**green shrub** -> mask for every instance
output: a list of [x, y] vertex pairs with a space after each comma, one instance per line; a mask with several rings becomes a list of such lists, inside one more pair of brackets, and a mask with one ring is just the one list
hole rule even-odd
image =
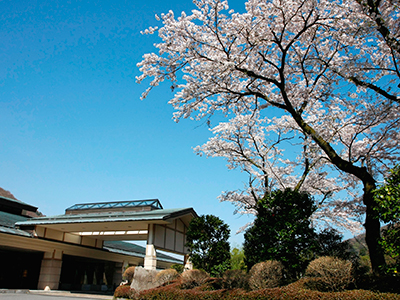
[[184, 270], [184, 266], [181, 264], [173, 264], [171, 267], [171, 269], [175, 269], [180, 275]]
[[136, 266], [135, 268], [135, 266], [131, 266], [127, 268], [124, 272], [122, 276], [124, 279], [128, 280], [129, 285], [131, 283], [134, 276]]
[[181, 278], [182, 282], [181, 284], [181, 288], [186, 289], [191, 289], [197, 286], [199, 286], [203, 284], [210, 278], [209, 274], [202, 270], [196, 269], [192, 269], [194, 270], [188, 270], [182, 273]]
[[244, 270], [235, 269], [235, 270], [226, 270], [222, 276], [223, 282], [223, 287], [227, 289], [233, 289], [237, 288], [248, 289], [248, 276]]
[[135, 290], [133, 289], [131, 289], [130, 285], [121, 285], [116, 288], [114, 292], [114, 299], [117, 298], [122, 298], [133, 299], [133, 298], [135, 294]]
[[341, 259], [327, 256], [325, 256], [314, 260], [309, 264], [306, 270], [306, 276], [310, 278], [306, 283], [306, 287], [320, 291], [341, 291], [348, 287], [350, 283], [354, 280], [352, 272], [352, 263]]
[[249, 273], [249, 286], [251, 290], [255, 290], [267, 288], [272, 288], [277, 287], [281, 285], [283, 281], [283, 276], [284, 268], [281, 262], [275, 261], [270, 260], [270, 261], [261, 262], [254, 265], [251, 269]]
[[156, 281], [158, 285], [168, 284], [172, 281], [177, 279], [180, 276], [176, 269], [166, 269], [157, 273], [157, 274], [155, 277], [155, 281]]

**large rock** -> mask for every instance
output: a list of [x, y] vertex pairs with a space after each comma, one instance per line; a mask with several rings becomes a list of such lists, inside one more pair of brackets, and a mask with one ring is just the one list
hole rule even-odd
[[151, 270], [145, 269], [142, 267], [136, 267], [135, 270], [131, 285], [131, 288], [138, 292], [149, 289], [159, 286], [159, 284], [155, 279], [158, 272], [155, 270]]

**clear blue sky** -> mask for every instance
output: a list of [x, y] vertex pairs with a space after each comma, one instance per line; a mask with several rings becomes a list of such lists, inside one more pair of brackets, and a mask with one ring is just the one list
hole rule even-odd
[[[229, 203], [221, 203], [216, 199], [222, 191], [241, 188], [247, 177], [238, 171], [228, 171], [222, 159], [208, 159], [196, 156], [191, 148], [205, 142], [211, 134], [203, 123], [185, 120], [177, 124], [172, 120], [173, 108], [166, 103], [173, 96], [167, 84], [154, 90], [144, 102], [138, 98], [146, 88], [146, 84], [137, 84], [135, 78], [140, 73], [136, 66], [144, 53], [155, 51], [153, 43], [157, 41], [157, 36], [140, 35], [140, 31], [159, 24], [153, 16], [172, 9], [177, 15], [183, 10], [190, 12], [195, 6], [190, 0], [170, 1], [159, 0], [61, 1], [50, 0], [40, 1], [0, 1], [0, 187], [10, 191], [20, 200], [39, 207], [40, 211], [47, 215], [63, 214], [66, 208], [76, 203], [158, 198], [165, 208], [193, 207], [199, 214], [215, 214], [231, 226], [233, 245], [242, 244], [243, 236], [234, 233], [252, 219], [233, 215], [234, 207]], [[235, 10], [244, 10], [244, 1], [235, 0], [230, 2]]]

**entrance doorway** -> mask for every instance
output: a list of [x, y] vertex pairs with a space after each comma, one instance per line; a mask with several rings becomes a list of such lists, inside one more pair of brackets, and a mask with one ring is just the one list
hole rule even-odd
[[114, 270], [115, 268], [115, 263], [111, 262], [93, 259], [75, 256], [63, 255], [63, 259], [59, 290], [80, 291], [102, 291], [104, 292], [114, 290], [113, 281]]
[[10, 248], [6, 247], [0, 247], [0, 288], [11, 289], [37, 289], [42, 259], [43, 257], [43, 252], [40, 252]]

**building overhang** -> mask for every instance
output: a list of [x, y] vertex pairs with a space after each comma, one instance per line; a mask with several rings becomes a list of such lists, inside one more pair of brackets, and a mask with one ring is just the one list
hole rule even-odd
[[181, 209], [161, 209], [149, 211], [135, 212], [91, 213], [93, 214], [74, 214], [35, 218], [16, 223], [16, 226], [21, 229], [31, 229], [39, 227], [47, 228], [63, 232], [84, 236], [89, 236], [101, 238], [103, 240], [121, 240], [121, 236], [125, 240], [146, 240], [148, 233], [148, 226], [151, 224], [165, 225], [170, 224], [176, 219], [180, 219], [185, 226], [188, 226], [191, 219], [197, 215], [195, 211], [191, 208], [185, 208]]

